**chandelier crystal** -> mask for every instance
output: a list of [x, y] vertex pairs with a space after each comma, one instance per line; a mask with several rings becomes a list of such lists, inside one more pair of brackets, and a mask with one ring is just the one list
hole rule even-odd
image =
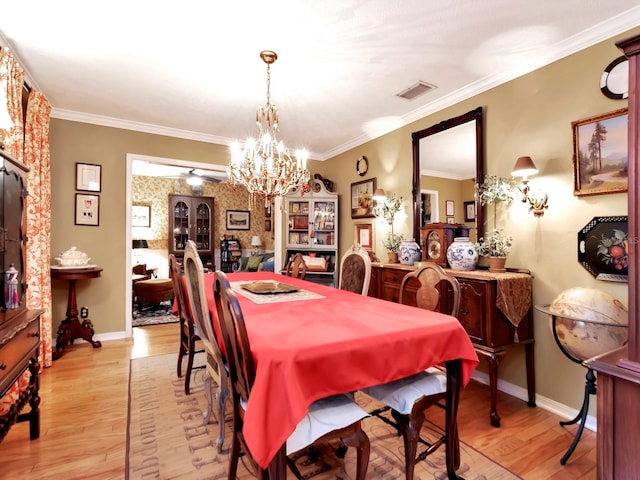
[[242, 148], [238, 142], [231, 144], [231, 161], [227, 168], [228, 179], [227, 183], [231, 186], [242, 185], [246, 187], [250, 195], [250, 208], [257, 199], [263, 200], [266, 207], [274, 197], [280, 196], [284, 197], [294, 189], [300, 189], [301, 193], [308, 192], [310, 176], [307, 166], [308, 154], [306, 150], [296, 150], [294, 159], [282, 142], [277, 140], [277, 134], [279, 125], [277, 107], [270, 102], [270, 68], [277, 58], [276, 52], [266, 50], [260, 53], [260, 57], [267, 65], [267, 101], [266, 105], [258, 107], [256, 115], [256, 122], [259, 128], [258, 139], [248, 138]]

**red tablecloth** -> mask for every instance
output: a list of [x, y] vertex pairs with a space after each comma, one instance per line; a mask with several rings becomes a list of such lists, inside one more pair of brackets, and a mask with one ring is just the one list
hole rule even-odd
[[[257, 304], [242, 295], [237, 295], [244, 315], [256, 367], [256, 378], [247, 407], [244, 428], [245, 438], [253, 456], [265, 468], [306, 413], [310, 404], [323, 397], [353, 391], [404, 377], [449, 360], [460, 359], [462, 363], [462, 382], [466, 385], [478, 363], [478, 358], [466, 332], [455, 317], [356, 294], [269, 272], [228, 273], [229, 282], [274, 279], [323, 295], [325, 298], [265, 304]], [[211, 312], [215, 312], [212, 289], [214, 274], [205, 274], [207, 296]], [[220, 328], [214, 320], [216, 332]]]

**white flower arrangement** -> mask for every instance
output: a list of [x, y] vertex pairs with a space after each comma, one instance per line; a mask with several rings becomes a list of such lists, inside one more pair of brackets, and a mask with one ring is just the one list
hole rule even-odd
[[398, 234], [390, 233], [383, 241], [383, 246], [390, 252], [399, 253], [399, 248], [401, 243], [404, 238], [403, 234]]
[[494, 229], [485, 237], [480, 237], [478, 242], [475, 245], [477, 251], [480, 256], [489, 257], [507, 257], [512, 245], [512, 236], [503, 235], [501, 229]]

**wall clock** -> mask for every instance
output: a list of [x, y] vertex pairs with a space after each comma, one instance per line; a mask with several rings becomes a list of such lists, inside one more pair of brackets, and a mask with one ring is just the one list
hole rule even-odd
[[368, 160], [365, 156], [361, 156], [356, 162], [356, 170], [359, 176], [364, 176], [368, 171]]
[[629, 75], [628, 58], [624, 56], [620, 56], [610, 63], [605, 69], [601, 77], [600, 86], [602, 93], [609, 98], [619, 100], [628, 98], [628, 87]]

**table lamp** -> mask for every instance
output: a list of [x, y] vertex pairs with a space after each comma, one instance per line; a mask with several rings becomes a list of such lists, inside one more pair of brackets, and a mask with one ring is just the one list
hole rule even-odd
[[133, 258], [134, 264], [138, 264], [142, 263], [142, 252], [140, 252], [140, 249], [148, 249], [149, 247], [148, 243], [146, 239], [132, 239], [132, 249], [134, 250], [134, 254]]
[[256, 255], [257, 254], [259, 253], [259, 248], [262, 244], [261, 239], [258, 235], [254, 235], [252, 238], [251, 242], [252, 250], [252, 254]]

